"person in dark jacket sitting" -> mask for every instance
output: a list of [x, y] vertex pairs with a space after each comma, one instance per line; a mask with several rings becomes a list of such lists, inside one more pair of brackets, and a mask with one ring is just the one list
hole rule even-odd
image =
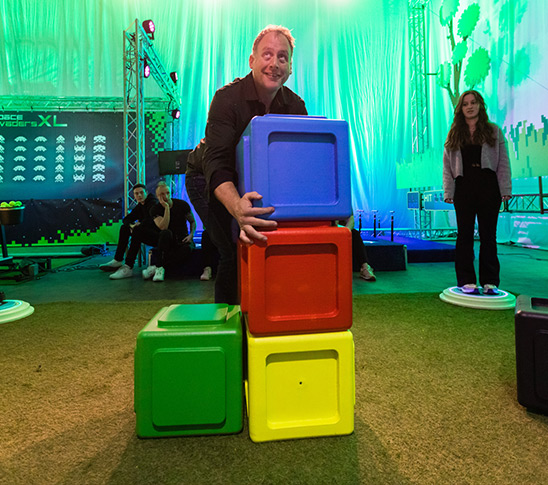
[[104, 271], [112, 272], [118, 269], [122, 266], [125, 254], [129, 244], [130, 238], [135, 227], [143, 223], [152, 222], [150, 211], [157, 203], [156, 199], [152, 194], [148, 194], [145, 185], [141, 184], [136, 184], [133, 188], [133, 194], [137, 204], [123, 219], [120, 229], [117, 247], [115, 255], [113, 259], [107, 263], [100, 265], [99, 268]]

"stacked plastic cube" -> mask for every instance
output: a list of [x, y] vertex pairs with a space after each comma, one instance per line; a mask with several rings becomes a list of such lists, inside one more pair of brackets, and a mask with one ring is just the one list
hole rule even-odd
[[[141, 437], [157, 437], [237, 433], [243, 429], [244, 366], [247, 361], [245, 384], [250, 437], [254, 442], [352, 433], [354, 426], [354, 346], [351, 332], [352, 308], [351, 238], [349, 229], [332, 226], [331, 221], [346, 218], [351, 214], [347, 122], [322, 118], [269, 115], [253, 119], [243, 135], [237, 150], [241, 193], [255, 190], [263, 195], [262, 204], [277, 208], [272, 217], [278, 221], [278, 229], [268, 232], [268, 242], [247, 247], [239, 245], [241, 307], [217, 304], [173, 305], [161, 309], [138, 334], [135, 355], [135, 403], [137, 434]], [[243, 354], [242, 315], [245, 322], [247, 341], [247, 360]]]
[[193, 435], [237, 433], [243, 429], [243, 339], [240, 307], [220, 304], [197, 304], [193, 305], [172, 305], [161, 309], [138, 334], [135, 355], [135, 393], [134, 397], [137, 435], [144, 438]]
[[244, 132], [237, 148], [240, 193], [256, 191], [262, 195], [261, 206], [275, 206], [275, 212], [268, 217], [279, 222], [276, 230], [266, 232], [268, 240], [248, 247], [238, 244], [241, 305], [247, 332], [247, 376], [245, 384], [250, 437], [255, 442], [318, 436], [351, 434], [354, 428], [354, 344], [350, 328], [352, 324], [352, 269], [351, 234], [347, 228], [332, 226], [332, 221], [348, 218], [352, 212], [351, 207], [348, 126], [345, 121], [315, 117], [269, 115], [253, 119]]

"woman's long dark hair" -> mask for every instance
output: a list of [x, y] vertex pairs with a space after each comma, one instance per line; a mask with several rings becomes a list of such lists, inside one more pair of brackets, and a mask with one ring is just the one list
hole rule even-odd
[[[461, 94], [457, 105], [454, 111], [454, 118], [444, 146], [451, 151], [459, 150], [463, 145], [472, 143], [479, 144], [487, 143], [493, 147], [495, 143], [495, 136], [493, 127], [489, 121], [485, 106], [485, 102], [480, 93], [474, 90], [468, 90]], [[465, 96], [472, 94], [479, 106], [478, 120], [476, 125], [476, 129], [472, 139], [470, 136], [469, 129], [462, 111], [462, 107]]]

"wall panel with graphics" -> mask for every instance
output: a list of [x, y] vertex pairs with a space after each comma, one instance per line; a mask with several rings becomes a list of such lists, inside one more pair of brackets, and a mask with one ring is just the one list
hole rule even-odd
[[79, 198], [88, 197], [110, 199], [120, 197], [124, 172], [123, 145], [123, 115], [119, 113], [87, 113], [5, 112], [0, 114], [0, 133], [2, 137], [1, 152], [2, 177], [1, 181], [2, 199], [18, 199], [25, 198], [44, 199]]
[[[33, 244], [56, 243], [91, 244], [116, 241], [118, 230], [108, 230], [117, 224], [123, 213], [123, 183], [124, 169], [123, 112], [0, 112], [0, 201], [21, 200], [27, 205], [23, 224], [6, 228], [9, 243], [29, 245]], [[158, 180], [157, 153], [166, 146], [166, 115], [162, 112], [151, 112], [146, 114], [146, 130], [145, 137], [147, 186], [152, 190]]]

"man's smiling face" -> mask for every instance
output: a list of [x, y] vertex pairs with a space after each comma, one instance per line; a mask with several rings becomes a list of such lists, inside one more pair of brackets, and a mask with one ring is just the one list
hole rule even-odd
[[269, 95], [273, 98], [280, 88], [287, 80], [291, 72], [291, 48], [289, 42], [285, 36], [276, 32], [270, 32], [262, 38], [256, 49], [250, 57], [249, 62], [256, 88], [260, 96]]

